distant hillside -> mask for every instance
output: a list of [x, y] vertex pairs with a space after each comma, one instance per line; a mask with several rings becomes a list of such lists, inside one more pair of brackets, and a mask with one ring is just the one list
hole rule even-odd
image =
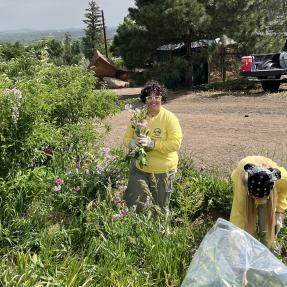
[[[69, 32], [71, 35], [73, 39], [78, 39], [84, 36], [84, 32], [83, 28], [70, 28], [70, 29], [48, 30], [33, 30], [25, 29], [21, 30], [5, 31], [0, 31], [0, 42], [8, 42], [13, 43], [17, 41], [18, 41], [24, 44], [28, 44], [39, 40], [46, 37], [52, 37], [58, 40], [63, 40], [64, 38], [65, 33]], [[107, 30], [107, 36], [108, 40], [114, 39], [113, 38], [116, 32], [117, 27], [108, 27]]]

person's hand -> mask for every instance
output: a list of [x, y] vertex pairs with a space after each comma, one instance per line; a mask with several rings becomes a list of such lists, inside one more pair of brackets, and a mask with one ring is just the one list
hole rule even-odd
[[135, 138], [131, 139], [129, 143], [129, 147], [133, 149], [137, 147], [138, 145], [139, 147], [139, 139], [138, 138], [134, 139]]
[[283, 213], [277, 212], [275, 214], [275, 222], [276, 236], [277, 236], [280, 230], [283, 226], [284, 217], [285, 217]]
[[141, 137], [140, 135], [139, 141], [138, 139], [139, 144], [141, 147], [145, 147], [151, 149], [153, 149], [155, 144], [154, 140], [153, 140], [148, 136], [142, 135]]

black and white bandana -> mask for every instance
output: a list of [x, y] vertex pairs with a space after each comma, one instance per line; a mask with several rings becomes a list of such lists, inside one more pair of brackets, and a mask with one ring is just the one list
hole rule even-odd
[[278, 169], [262, 167], [251, 164], [245, 164], [244, 169], [248, 175], [248, 195], [257, 198], [265, 198], [269, 196], [272, 191], [274, 186], [274, 182], [280, 179], [281, 177], [281, 173]]

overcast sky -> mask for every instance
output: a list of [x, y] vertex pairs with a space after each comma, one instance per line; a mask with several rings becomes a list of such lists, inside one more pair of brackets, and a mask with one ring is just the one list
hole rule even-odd
[[[83, 21], [85, 10], [88, 6], [89, 0], [0, 0], [0, 31], [20, 29], [34, 29], [41, 30], [48, 29], [77, 28], [84, 27]], [[123, 21], [123, 18], [128, 14], [128, 8], [134, 5], [134, 0], [96, 0], [96, 2], [104, 12], [107, 26], [116, 26]]]

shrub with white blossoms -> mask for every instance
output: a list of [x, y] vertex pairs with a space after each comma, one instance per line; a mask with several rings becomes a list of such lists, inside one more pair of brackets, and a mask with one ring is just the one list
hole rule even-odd
[[14, 105], [12, 106], [11, 117], [14, 124], [17, 125], [17, 124], [19, 117], [19, 111], [21, 104], [22, 96], [22, 92], [18, 89], [14, 87], [15, 88], [10, 89], [6, 89], [3, 91], [7, 94], [11, 94], [13, 95], [15, 99], [14, 101]]

